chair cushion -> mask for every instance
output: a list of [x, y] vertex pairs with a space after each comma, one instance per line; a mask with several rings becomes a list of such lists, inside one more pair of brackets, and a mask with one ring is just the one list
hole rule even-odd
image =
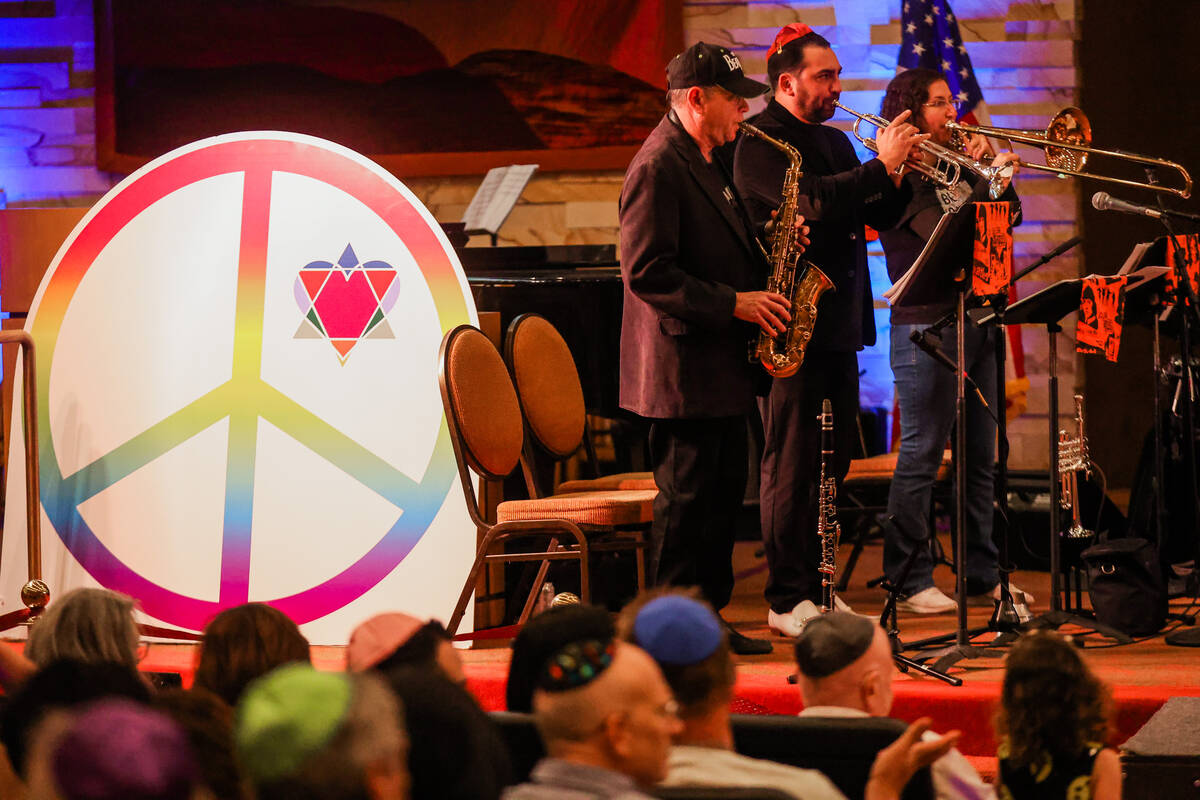
[[507, 501], [500, 503], [497, 508], [497, 522], [504, 522], [521, 520], [564, 519], [583, 525], [608, 526], [646, 524], [653, 520], [653, 503], [657, 490], [627, 490], [629, 491], [581, 492], [536, 499]]
[[524, 433], [520, 408], [512, 382], [500, 354], [484, 334], [476, 329], [468, 328], [458, 332], [451, 341], [445, 356], [445, 376], [448, 399], [458, 424], [460, 438], [468, 461], [474, 469], [483, 471], [493, 476], [506, 476], [514, 469], [520, 457]]
[[657, 490], [652, 472], [625, 472], [601, 477], [594, 479], [584, 479], [565, 481], [555, 488], [555, 494], [565, 494], [579, 492], [623, 490]]
[[508, 357], [514, 381], [529, 428], [539, 444], [556, 457], [563, 458], [573, 453], [580, 447], [584, 433], [585, 403], [577, 369], [568, 345], [552, 324], [536, 314], [520, 317], [509, 332]]
[[[861, 459], [855, 459], [850, 462], [849, 471], [843, 483], [864, 482], [875, 482], [879, 481], [890, 482], [897, 465], [898, 453], [892, 452]], [[951, 479], [952, 451], [945, 450], [935, 479], [939, 481], [946, 481]]]

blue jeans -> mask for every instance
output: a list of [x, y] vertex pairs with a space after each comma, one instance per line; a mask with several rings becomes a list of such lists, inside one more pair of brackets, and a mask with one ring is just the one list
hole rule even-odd
[[[924, 325], [892, 324], [890, 358], [900, 415], [901, 437], [897, 465], [889, 491], [888, 513], [896, 517], [896, 526], [885, 526], [884, 569], [891, 580], [897, 581], [914, 540], [926, 542], [931, 534], [931, 491], [955, 417], [955, 375], [917, 347], [908, 337], [913, 331], [923, 329]], [[990, 591], [998, 582], [998, 551], [992, 539], [994, 494], [995, 424], [968, 384], [966, 395], [966, 574], [969, 594]], [[1004, 413], [996, 407], [995, 329], [983, 330], [969, 323], [965, 332], [965, 368], [996, 413]], [[930, 548], [923, 542], [901, 590], [909, 594], [934, 586]], [[957, 359], [954, 328], [944, 328], [940, 347], [952, 361]]]

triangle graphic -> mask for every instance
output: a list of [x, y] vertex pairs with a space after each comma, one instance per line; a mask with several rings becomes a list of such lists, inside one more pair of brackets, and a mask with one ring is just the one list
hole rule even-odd
[[318, 315], [315, 309], [310, 309], [304, 318], [311, 323], [322, 336], [326, 336], [326, 333]]
[[366, 326], [361, 336], [364, 336], [368, 333], [380, 322], [384, 319], [383, 311], [377, 308], [371, 319]]
[[343, 270], [350, 270], [358, 264], [358, 259], [350, 244], [346, 244], [348, 245], [337, 263], [341, 266]]
[[339, 359], [344, 363], [349, 352], [357, 343], [358, 339], [331, 339], [330, 341], [339, 355]]
[[293, 337], [295, 339], [320, 339], [324, 338], [323, 334], [307, 319], [303, 319]]
[[396, 273], [392, 270], [364, 270], [365, 273], [378, 299], [382, 299], [391, 285], [393, 281], [397, 279]]
[[302, 270], [299, 275], [310, 300], [315, 300], [318, 293], [325, 280], [329, 276], [330, 270], [326, 269], [316, 269], [312, 270]]
[[367, 339], [395, 339], [394, 332], [386, 319], [383, 319], [362, 338]]

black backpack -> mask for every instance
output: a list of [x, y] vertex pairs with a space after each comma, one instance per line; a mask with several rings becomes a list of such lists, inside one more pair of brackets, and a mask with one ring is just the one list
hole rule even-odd
[[1132, 636], [1151, 635], [1161, 630], [1166, 621], [1168, 606], [1166, 583], [1156, 546], [1149, 540], [1133, 537], [1102, 541], [1083, 551], [1081, 557], [1086, 567], [1091, 604], [1097, 620]]

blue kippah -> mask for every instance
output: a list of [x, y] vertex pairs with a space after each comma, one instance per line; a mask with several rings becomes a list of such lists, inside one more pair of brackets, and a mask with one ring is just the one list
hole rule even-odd
[[679, 595], [669, 595], [649, 601], [637, 614], [633, 627], [636, 643], [659, 663], [676, 666], [684, 666], [699, 663], [714, 653], [722, 640], [723, 630], [715, 614], [701, 602]]

